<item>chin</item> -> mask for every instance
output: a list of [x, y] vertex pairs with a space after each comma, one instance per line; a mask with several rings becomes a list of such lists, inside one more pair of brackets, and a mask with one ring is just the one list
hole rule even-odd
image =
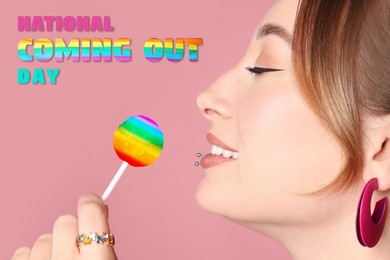
[[224, 217], [235, 222], [245, 221], [248, 217], [247, 211], [241, 206], [246, 204], [241, 200], [243, 199], [236, 187], [232, 181], [225, 172], [220, 172], [220, 169], [207, 169], [206, 175], [198, 185], [196, 192], [196, 202], [206, 212]]
[[198, 185], [196, 192], [196, 200], [199, 206], [204, 210], [209, 213], [221, 215], [225, 216], [229, 209], [232, 205], [230, 198], [235, 196], [234, 187], [235, 182], [233, 178], [235, 169], [230, 162], [226, 164], [224, 164], [204, 169], [204, 177]]
[[258, 227], [258, 220], [252, 217], [240, 207], [240, 205], [235, 204], [234, 201], [230, 201], [228, 197], [221, 193], [209, 180], [205, 177], [199, 184], [197, 188], [196, 195], [196, 199], [197, 203], [205, 212], [225, 218], [235, 223], [258, 232], [261, 232]]
[[196, 196], [196, 201], [199, 206], [204, 210], [209, 213], [214, 214], [218, 214], [221, 202], [218, 198], [219, 197], [217, 193], [208, 179], [206, 177], [198, 184], [195, 196]]
[[[196, 192], [196, 203], [206, 212], [215, 215], [221, 216], [231, 221], [248, 228], [262, 233], [261, 231], [263, 226], [272, 223], [274, 219], [272, 213], [273, 210], [269, 210], [269, 207], [275, 208], [273, 204], [271, 205], [267, 204], [267, 200], [263, 200], [256, 198], [250, 197], [248, 191], [242, 189], [237, 183], [234, 172], [221, 171], [223, 167], [225, 171], [228, 170], [228, 165], [222, 167], [220, 166], [207, 169], [205, 176], [199, 184], [198, 184]], [[266, 195], [261, 197], [267, 197]]]

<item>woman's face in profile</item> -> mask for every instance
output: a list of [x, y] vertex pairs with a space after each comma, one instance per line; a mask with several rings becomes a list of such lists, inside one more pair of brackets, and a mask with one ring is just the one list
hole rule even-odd
[[[218, 156], [211, 156], [207, 159], [203, 158], [204, 178], [198, 187], [197, 198], [199, 205], [207, 211], [225, 216], [233, 220], [255, 227], [265, 224], [289, 224], [310, 223], [313, 219], [326, 221], [329, 216], [321, 213], [332, 208], [337, 210], [343, 204], [335, 198], [322, 200], [314, 196], [306, 196], [302, 194], [316, 191], [327, 185], [339, 174], [344, 162], [341, 148], [304, 101], [294, 76], [291, 61], [291, 43], [289, 39], [292, 34], [298, 0], [283, 0], [277, 2], [260, 22], [253, 35], [246, 54], [238, 64], [215, 81], [209, 88], [198, 97], [198, 104], [203, 114], [211, 123], [210, 133], [232, 149], [238, 151], [238, 159], [220, 160]], [[261, 69], [252, 69], [248, 71], [247, 67], [273, 69], [265, 72]]]

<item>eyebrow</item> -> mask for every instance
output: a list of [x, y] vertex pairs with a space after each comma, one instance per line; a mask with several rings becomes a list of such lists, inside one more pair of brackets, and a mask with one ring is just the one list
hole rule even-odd
[[278, 36], [282, 39], [290, 46], [291, 46], [292, 42], [292, 35], [283, 27], [279, 25], [275, 24], [269, 24], [271, 23], [263, 25], [258, 31], [257, 38], [258, 39], [264, 37], [268, 35], [273, 35], [271, 34]]

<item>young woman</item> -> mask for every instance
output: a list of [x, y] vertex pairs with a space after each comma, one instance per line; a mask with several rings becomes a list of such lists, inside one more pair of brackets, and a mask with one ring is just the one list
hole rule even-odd
[[[206, 174], [196, 193], [198, 204], [208, 212], [226, 217], [242, 225], [272, 237], [285, 246], [294, 259], [390, 259], [390, 224], [385, 225], [390, 183], [390, 2], [386, 0], [370, 1], [354, 0], [280, 0], [266, 15], [254, 33], [247, 53], [237, 65], [220, 78], [198, 98], [198, 104], [203, 114], [212, 124], [207, 137], [212, 146], [211, 152], [203, 156], [200, 163]], [[61, 216], [54, 225], [53, 234], [39, 238], [31, 250], [24, 248], [16, 251], [13, 259], [116, 259], [113, 248], [109, 244], [110, 235], [106, 235], [104, 243], [109, 246], [82, 246], [83, 242], [99, 244], [97, 237], [78, 236], [96, 230], [110, 232], [106, 207], [98, 196], [90, 194], [80, 197], [77, 216]], [[80, 253], [74, 243], [77, 237], [79, 241]], [[380, 200], [374, 213], [369, 209], [374, 207]], [[101, 239], [103, 234], [95, 234]]]

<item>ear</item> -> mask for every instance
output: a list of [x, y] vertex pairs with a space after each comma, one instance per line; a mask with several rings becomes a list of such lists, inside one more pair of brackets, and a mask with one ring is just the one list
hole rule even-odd
[[369, 138], [368, 143], [364, 144], [365, 148], [365, 154], [363, 172], [363, 178], [366, 184], [371, 178], [377, 178], [379, 185], [379, 191], [386, 191], [390, 190], [390, 132], [386, 135], [381, 134], [375, 130], [376, 135]]

